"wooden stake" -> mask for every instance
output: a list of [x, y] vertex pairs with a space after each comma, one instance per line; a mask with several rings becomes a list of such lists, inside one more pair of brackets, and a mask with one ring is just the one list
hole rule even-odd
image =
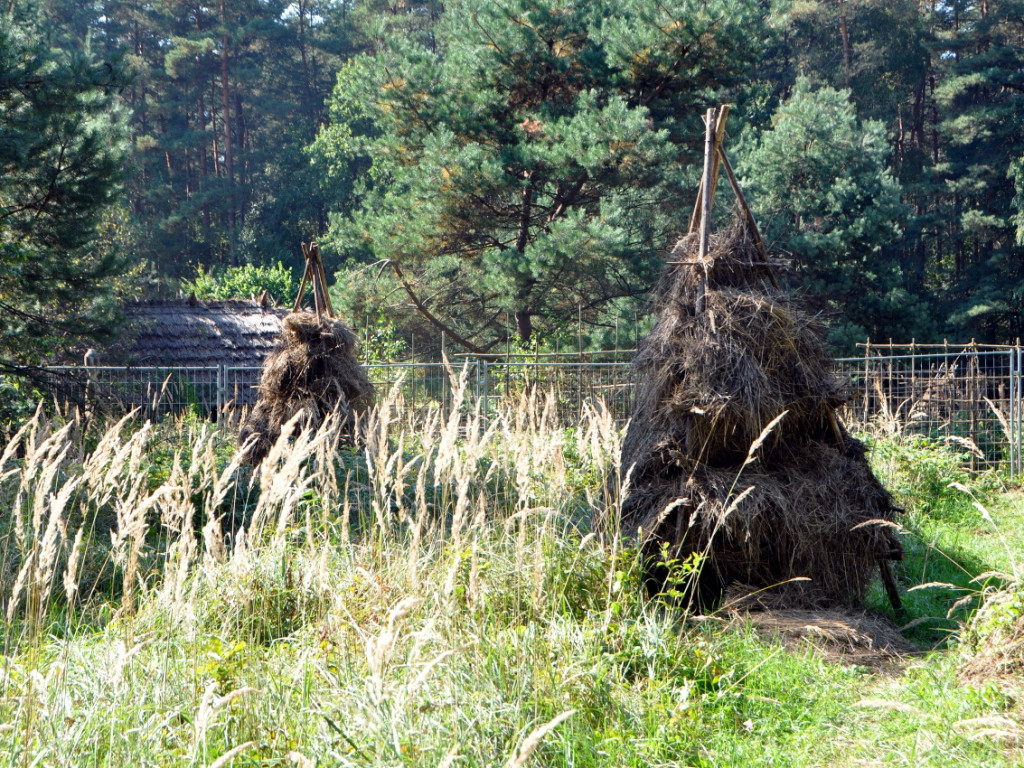
[[303, 250], [306, 256], [307, 271], [309, 272], [313, 293], [315, 312], [318, 322], [320, 321], [323, 307], [322, 292], [322, 287], [316, 267], [309, 249], [303, 243]]
[[845, 441], [842, 435], [838, 417], [831, 406], [826, 406], [826, 412], [837, 446], [841, 453], [845, 453], [846, 448]]
[[716, 113], [715, 108], [709, 108], [706, 115], [706, 133], [704, 163], [702, 182], [699, 258], [702, 263], [702, 271], [698, 284], [697, 303], [696, 309], [699, 314], [704, 311], [706, 302], [707, 266], [704, 262], [708, 251], [710, 231], [710, 220], [713, 159], [715, 155], [715, 143], [717, 128], [715, 117]]
[[[688, 233], [696, 232], [700, 224], [704, 187], [704, 179], [703, 175], [698, 188], [697, 198], [692, 213]], [[729, 105], [723, 105], [720, 109], [715, 129], [715, 146], [721, 146], [724, 136], [725, 122], [729, 109]], [[713, 201], [716, 190], [718, 170], [718, 159], [717, 154], [713, 160], [711, 195]]]
[[310, 253], [311, 261], [318, 277], [320, 284], [322, 296], [326, 313], [329, 318], [334, 318], [333, 306], [327, 288], [327, 282], [318, 243], [312, 242], [310, 245]]
[[[758, 251], [766, 265], [771, 265], [768, 255], [755, 220], [728, 159], [721, 144], [717, 145], [717, 155], [721, 160], [732, 188], [753, 236]], [[780, 286], [773, 270], [769, 267], [769, 277], [774, 287], [779, 290]]]
[[902, 621], [906, 618], [905, 612], [901, 602], [896, 582], [887, 559], [879, 559], [880, 574], [888, 597], [892, 605], [897, 618]]
[[308, 253], [305, 243], [301, 244], [305, 260], [304, 270], [300, 285], [293, 308], [293, 312], [297, 312], [301, 309], [302, 300], [310, 272], [308, 258]]

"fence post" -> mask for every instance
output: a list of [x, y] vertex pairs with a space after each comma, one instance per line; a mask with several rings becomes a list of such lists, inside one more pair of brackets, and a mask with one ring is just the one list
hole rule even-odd
[[1008, 454], [1009, 464], [1009, 473], [1012, 477], [1016, 471], [1016, 444], [1015, 405], [1015, 365], [1016, 351], [1012, 348], [1009, 352], [1008, 399], [1008, 422], [1007, 437], [1009, 444], [1009, 450]]
[[864, 355], [863, 398], [863, 422], [867, 423], [869, 413], [871, 392], [869, 381], [870, 371], [871, 341], [869, 336], [866, 341]]
[[1021, 449], [1022, 445], [1021, 432], [1024, 431], [1024, 421], [1021, 417], [1021, 407], [1024, 402], [1024, 397], [1021, 392], [1021, 386], [1024, 385], [1024, 376], [1021, 371], [1024, 366], [1024, 350], [1019, 347], [1014, 349], [1017, 359], [1017, 370], [1015, 376], [1016, 380], [1014, 384], [1017, 396], [1017, 406], [1014, 416], [1014, 429], [1017, 439], [1017, 465], [1014, 474], [1020, 475], [1024, 470], [1024, 458], [1021, 457]]
[[219, 424], [226, 407], [227, 396], [226, 398], [227, 382], [226, 364], [220, 363], [217, 367], [217, 379], [216, 383], [217, 395], [217, 420]]
[[481, 395], [483, 399], [482, 404], [482, 413], [485, 419], [489, 417], [489, 379], [488, 362], [485, 358], [478, 360], [478, 368], [481, 382], [480, 387]]
[[476, 358], [474, 362], [475, 393], [476, 405], [482, 414], [482, 385], [481, 362], [480, 358]]

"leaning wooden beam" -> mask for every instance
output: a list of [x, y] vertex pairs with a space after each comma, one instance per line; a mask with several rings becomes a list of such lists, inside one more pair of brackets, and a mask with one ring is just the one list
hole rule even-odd
[[729, 105], [722, 105], [718, 110], [715, 139], [715, 145], [716, 151], [713, 158], [713, 164], [711, 178], [711, 191], [710, 198], [713, 204], [716, 195], [719, 172], [720, 157], [718, 151], [723, 145], [724, 135], [726, 120], [730, 107]]
[[885, 590], [896, 615], [898, 620], [905, 620], [906, 614], [902, 605], [897, 584], [887, 559], [880, 559], [879, 562], [880, 573]]
[[[692, 233], [697, 231], [700, 224], [704, 184], [703, 175], [698, 187], [698, 192], [691, 218], [688, 232]], [[720, 147], [724, 138], [725, 122], [729, 109], [729, 105], [723, 105], [719, 111], [715, 132], [715, 145]], [[719, 162], [716, 154], [713, 162], [712, 175], [711, 198], [713, 201], [716, 190]]]
[[[755, 220], [729, 161], [721, 144], [716, 146], [716, 150], [748, 225], [756, 246], [764, 264], [768, 267], [768, 275], [774, 287], [779, 290], [780, 285], [772, 267], [776, 265], [770, 261], [765, 247]], [[845, 451], [845, 441], [842, 435], [839, 418], [832, 407], [828, 406], [826, 410], [828, 421], [839, 451]]]
[[[303, 274], [300, 285], [293, 308], [293, 312], [297, 312], [300, 310], [304, 293], [310, 273], [308, 260], [307, 258], [305, 265]], [[306, 253], [306, 248], [304, 244], [302, 246], [304, 254]]]
[[327, 288], [327, 282], [318, 243], [312, 242], [310, 245], [310, 254], [312, 262], [320, 283], [321, 292], [326, 312], [328, 317], [333, 318], [334, 316], [333, 306]]
[[710, 232], [711, 191], [712, 187], [711, 178], [715, 148], [717, 126], [715, 118], [716, 112], [714, 108], [707, 110], [704, 164], [702, 182], [701, 211], [699, 250], [699, 257], [702, 269], [698, 284], [696, 307], [698, 314], [703, 312], [705, 307], [707, 276], [707, 266], [704, 262], [708, 252]]
[[[718, 145], [717, 152], [735, 195], [747, 222], [759, 254], [762, 258], [765, 264], [771, 264], [765, 247], [755, 220], [722, 145]], [[773, 271], [769, 268], [769, 274], [772, 284], [777, 289], [781, 288]]]

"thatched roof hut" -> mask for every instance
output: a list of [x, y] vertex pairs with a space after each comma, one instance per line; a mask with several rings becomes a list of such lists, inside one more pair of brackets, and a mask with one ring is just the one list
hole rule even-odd
[[62, 401], [80, 404], [90, 402], [93, 408], [116, 410], [141, 406], [149, 416], [195, 407], [212, 414], [221, 405], [250, 406], [256, 401], [259, 371], [275, 344], [288, 309], [273, 306], [269, 300], [199, 301], [192, 297], [185, 299], [138, 302], [124, 306], [125, 320], [117, 342], [103, 349], [69, 351], [61, 361], [73, 367], [49, 369], [38, 382]]

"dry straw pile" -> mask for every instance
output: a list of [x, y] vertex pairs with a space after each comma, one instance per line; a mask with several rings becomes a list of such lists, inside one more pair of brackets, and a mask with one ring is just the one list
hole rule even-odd
[[[298, 415], [293, 428], [316, 430], [331, 413], [338, 419], [343, 438], [354, 439], [358, 416], [374, 404], [374, 389], [357, 357], [358, 341], [352, 330], [333, 314], [318, 245], [312, 242], [308, 248], [303, 244], [306, 267], [293, 312], [283, 318], [281, 334], [275, 347], [265, 360], [258, 390], [260, 397], [242, 427], [239, 438], [247, 462], [254, 466], [259, 465], [280, 436], [283, 426]], [[308, 281], [314, 293], [315, 312], [301, 311], [301, 302]]]
[[781, 585], [789, 605], [860, 604], [870, 579], [883, 561], [901, 556], [901, 547], [890, 522], [896, 513], [891, 498], [869, 469], [863, 444], [846, 432], [833, 413], [845, 398], [816, 319], [798, 310], [776, 286], [747, 218], [738, 215], [730, 228], [710, 238], [707, 255], [700, 258], [697, 235], [688, 235], [676, 247], [655, 292], [656, 326], [641, 344], [633, 365], [633, 380], [639, 382], [634, 413], [623, 446], [621, 467], [626, 485], [621, 517], [624, 533], [638, 537], [651, 561], [651, 585], [661, 589], [670, 575], [665, 565], [656, 565], [666, 548], [669, 561], [684, 561], [696, 552], [704, 556], [699, 578], [678, 586], [705, 607], [716, 603], [725, 587], [736, 582], [759, 588]]
[[280, 341], [264, 362], [259, 388], [259, 399], [240, 431], [239, 444], [246, 447], [246, 459], [253, 465], [259, 465], [280, 435], [282, 426], [298, 413], [302, 413], [296, 428], [316, 428], [332, 412], [342, 417], [346, 436], [352, 438], [357, 416], [373, 405], [374, 389], [357, 357], [357, 338], [351, 329], [341, 320], [317, 316], [310, 312], [294, 312], [284, 317]]

